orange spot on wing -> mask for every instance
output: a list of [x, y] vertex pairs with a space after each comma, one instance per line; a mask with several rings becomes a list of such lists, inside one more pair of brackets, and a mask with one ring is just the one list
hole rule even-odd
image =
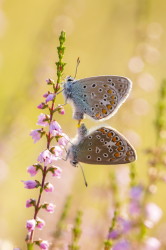
[[116, 142], [117, 140], [116, 136], [115, 138], [114, 136], [112, 139], [113, 142]]
[[100, 118], [100, 113], [96, 113], [95, 117], [98, 118]]
[[131, 155], [131, 152], [129, 151], [127, 151], [126, 155], [129, 156]]
[[118, 151], [122, 151], [123, 150], [123, 146], [122, 148], [121, 146], [117, 148]]
[[115, 161], [115, 158], [110, 158], [109, 160], [110, 162]]
[[120, 146], [121, 144], [121, 142], [119, 140], [116, 144], [116, 146]]
[[107, 114], [107, 110], [106, 109], [102, 109], [102, 113], [105, 114]]
[[106, 105], [107, 108], [110, 109], [112, 108], [112, 105]]
[[116, 101], [112, 100], [111, 99], [110, 104], [114, 105], [116, 103], [114, 102]]
[[120, 153], [118, 152], [117, 152], [113, 155], [117, 158], [120, 157]]
[[102, 128], [98, 130], [102, 132], [102, 133], [106, 133], [105, 132], [104, 128]]
[[112, 92], [112, 90], [110, 89], [106, 91], [108, 92], [107, 93], [111, 94]]
[[108, 132], [107, 135], [108, 137], [112, 137], [113, 135], [113, 133], [112, 132]]

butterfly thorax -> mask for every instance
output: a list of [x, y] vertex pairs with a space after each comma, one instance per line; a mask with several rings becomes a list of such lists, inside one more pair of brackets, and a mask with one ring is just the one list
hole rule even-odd
[[75, 81], [74, 78], [73, 78], [70, 76], [69, 75], [66, 79], [66, 80], [64, 84], [64, 94], [66, 98], [67, 99], [71, 99], [72, 97], [72, 85], [73, 85]]

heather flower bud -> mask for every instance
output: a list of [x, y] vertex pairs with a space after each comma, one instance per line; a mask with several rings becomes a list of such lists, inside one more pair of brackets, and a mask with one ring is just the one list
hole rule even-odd
[[41, 241], [39, 244], [40, 249], [47, 250], [49, 249], [49, 245], [48, 241]]
[[136, 185], [138, 186], [133, 186], [130, 191], [130, 196], [133, 200], [137, 200], [138, 201], [139, 199], [140, 201], [143, 195], [143, 187], [140, 185]]
[[26, 201], [26, 208], [28, 208], [36, 205], [36, 200], [34, 199], [30, 199]]
[[49, 170], [50, 171], [52, 172], [52, 175], [58, 178], [61, 178], [62, 169], [60, 167], [52, 165]]
[[44, 209], [48, 212], [50, 213], [54, 213], [55, 205], [51, 203], [43, 203], [45, 204], [41, 207]]
[[131, 250], [131, 246], [129, 242], [129, 241], [122, 239], [123, 240], [118, 240], [120, 241], [116, 242], [112, 249], [113, 250], [123, 250], [121, 249], [126, 250]]
[[54, 80], [50, 79], [46, 79], [46, 83], [49, 85], [53, 85], [54, 84]]
[[61, 127], [57, 121], [52, 121], [50, 124], [50, 128], [49, 126], [50, 132], [53, 136], [57, 136], [58, 134], [62, 132], [62, 131]]
[[43, 102], [41, 103], [36, 107], [39, 109], [44, 109], [49, 106]]
[[39, 218], [37, 218], [36, 221], [36, 227], [41, 230], [42, 230], [45, 225], [45, 221]]
[[26, 225], [27, 230], [30, 232], [34, 230], [36, 225], [36, 220], [34, 219], [30, 219], [32, 220], [27, 220]]
[[58, 157], [58, 160], [60, 156], [61, 157], [63, 152], [62, 148], [58, 146], [55, 146], [50, 149], [51, 152], [54, 156], [54, 160], [57, 160]]
[[38, 116], [38, 120], [37, 125], [44, 126], [44, 127], [48, 126], [48, 121], [50, 117], [51, 116], [42, 113]]
[[38, 155], [38, 160], [41, 164], [42, 163], [44, 162], [45, 165], [51, 164], [52, 162], [52, 156], [51, 152], [47, 149], [40, 153], [39, 157]]
[[40, 141], [41, 136], [42, 138], [43, 133], [43, 129], [37, 129], [35, 130], [31, 130], [30, 135], [31, 137], [32, 135], [32, 138], [34, 141], [35, 144], [39, 139]]
[[63, 107], [62, 106], [58, 106], [58, 110], [59, 114], [64, 115], [65, 113], [65, 111]]
[[33, 166], [29, 166], [27, 169], [27, 171], [31, 176], [35, 176], [37, 173], [38, 172], [36, 166], [35, 165], [31, 165]]
[[30, 180], [26, 181], [22, 181], [24, 184], [24, 188], [31, 189], [36, 188], [40, 185], [38, 181], [34, 180], [36, 181]]
[[46, 99], [46, 103], [50, 101], [54, 100], [55, 96], [55, 94], [54, 93], [50, 93], [47, 97]]
[[50, 183], [49, 182], [45, 184], [44, 190], [47, 192], [53, 192], [54, 190], [54, 186]]
[[68, 144], [69, 140], [68, 136], [66, 134], [62, 133], [61, 136], [63, 136], [59, 138], [58, 141], [59, 145], [62, 146], [66, 146]]

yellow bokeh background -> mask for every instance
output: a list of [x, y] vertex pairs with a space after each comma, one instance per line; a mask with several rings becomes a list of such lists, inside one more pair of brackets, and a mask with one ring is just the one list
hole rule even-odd
[[[165, 77], [166, 39], [165, 35], [166, 21], [165, 13], [166, 3], [161, 0], [156, 1], [152, 0], [106, 0], [102, 1], [74, 0], [54, 1], [34, 0], [25, 1], [17, 0], [13, 1], [5, 0], [0, 2], [0, 83], [1, 87], [0, 96], [0, 183], [0, 245], [2, 250], [10, 250], [14, 247], [26, 248], [24, 241], [26, 233], [25, 224], [26, 220], [32, 218], [33, 210], [24, 208], [27, 198], [36, 196], [36, 191], [24, 190], [21, 180], [30, 179], [26, 171], [27, 167], [36, 162], [37, 155], [45, 148], [45, 140], [43, 139], [35, 145], [29, 136], [29, 130], [37, 128], [36, 123], [40, 111], [36, 107], [42, 100], [42, 95], [48, 90], [45, 81], [48, 77], [56, 80], [56, 71], [55, 62], [58, 58], [56, 48], [59, 44], [58, 37], [61, 31], [65, 29], [67, 37], [64, 60], [66, 64], [63, 80], [69, 75], [74, 76], [77, 57], [81, 60], [76, 78], [82, 78], [100, 75], [120, 75], [129, 77], [133, 82], [133, 88], [130, 96], [119, 110], [115, 116], [103, 123], [117, 129], [127, 137], [137, 150], [138, 159], [136, 165], [137, 177], [140, 182], [146, 181], [147, 163], [147, 158], [143, 151], [148, 147], [155, 145], [155, 133], [154, 124], [157, 98], [161, 82]], [[110, 197], [105, 194], [104, 187], [109, 181], [110, 171], [114, 168], [123, 175], [129, 169], [119, 166], [92, 166], [83, 164], [89, 186], [85, 189], [80, 169], [74, 168], [68, 163], [64, 162], [57, 163], [63, 170], [62, 178], [58, 180], [49, 179], [55, 184], [55, 193], [45, 195], [44, 200], [51, 201], [56, 204], [56, 210], [53, 216], [42, 212], [42, 216], [46, 221], [47, 225], [44, 231], [37, 233], [39, 237], [51, 240], [52, 234], [56, 227], [56, 223], [62, 211], [63, 205], [68, 194], [73, 195], [70, 215], [72, 224], [75, 213], [79, 208], [84, 212], [83, 223], [82, 249], [102, 249], [102, 242], [106, 236], [111, 221], [108, 217], [107, 210]], [[72, 119], [72, 109], [70, 105], [65, 105], [66, 114], [62, 116], [58, 115], [56, 118], [66, 133], [72, 138], [77, 134], [76, 121]], [[160, 184], [156, 193], [152, 198], [165, 212], [166, 208], [165, 201], [163, 196], [166, 188], [164, 184]], [[86, 118], [85, 122], [89, 130], [100, 124]], [[163, 212], [161, 228], [166, 228], [165, 223], [166, 217]], [[64, 97], [59, 95], [56, 103], [64, 103]], [[93, 237], [95, 242], [90, 241]], [[160, 229], [156, 229], [158, 233]]]

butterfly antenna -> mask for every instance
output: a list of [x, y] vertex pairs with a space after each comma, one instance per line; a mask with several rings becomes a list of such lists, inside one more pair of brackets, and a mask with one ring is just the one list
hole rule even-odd
[[76, 78], [77, 72], [78, 67], [80, 63], [80, 60], [78, 56], [77, 61], [75, 73], [74, 80]]
[[64, 91], [64, 87], [62, 90], [56, 93], [56, 95], [57, 95]]
[[80, 165], [83, 176], [85, 185], [87, 188], [88, 184], [87, 182], [86, 179], [82, 165], [79, 163], [78, 164]]

